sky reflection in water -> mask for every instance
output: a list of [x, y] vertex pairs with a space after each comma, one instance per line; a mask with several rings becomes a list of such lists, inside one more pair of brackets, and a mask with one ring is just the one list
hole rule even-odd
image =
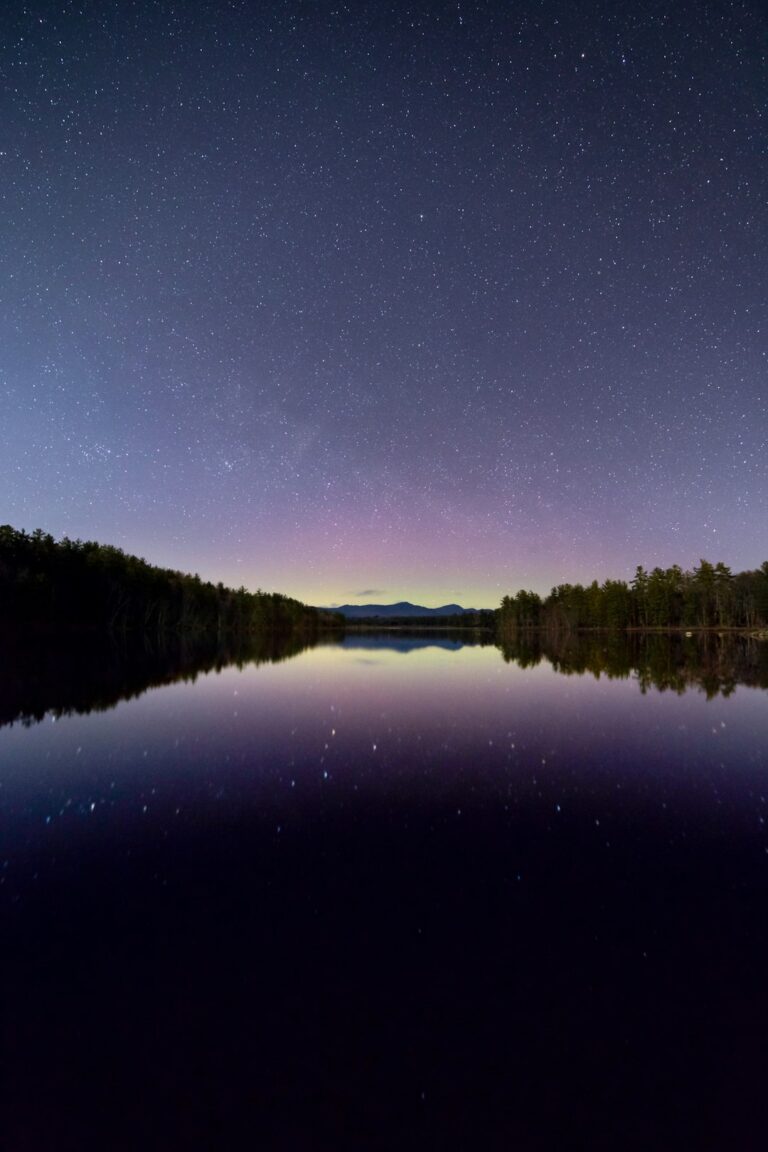
[[[495, 647], [355, 637], [343, 645], [323, 644], [283, 661], [275, 648], [186, 682], [173, 676], [217, 666], [215, 651], [17, 653], [0, 680], [0, 716], [42, 720], [0, 729], [0, 975], [9, 1146], [56, 1151], [82, 1147], [85, 1131], [115, 1152], [151, 1147], [218, 1148], [251, 1144], [271, 1148], [762, 1148], [768, 997], [766, 778], [768, 694], [755, 686], [765, 682], [762, 648], [659, 642], [624, 655], [599, 639], [539, 660], [529, 644], [512, 663]], [[692, 684], [685, 694], [648, 688], [631, 667], [652, 668], [658, 683]], [[611, 666], [620, 678], [555, 672], [551, 659], [564, 669]]]
[[281, 826], [310, 806], [392, 794], [488, 803], [547, 802], [556, 814], [595, 804], [663, 804], [674, 794], [678, 804], [720, 808], [727, 793], [731, 818], [742, 807], [757, 819], [764, 801], [756, 796], [768, 738], [768, 696], [761, 690], [741, 685], [731, 697], [707, 700], [699, 687], [683, 693], [640, 691], [635, 669], [619, 680], [593, 674], [560, 676], [547, 658], [525, 669], [503, 659], [495, 646], [466, 644], [454, 636], [427, 639], [355, 635], [340, 643], [324, 643], [280, 663], [235, 665], [146, 692], [108, 711], [77, 716], [47, 715], [40, 725], [0, 730], [5, 825], [10, 842], [23, 824], [26, 838], [48, 835], [61, 820], [73, 834], [73, 815], [87, 813], [90, 822], [153, 818], [197, 806], [257, 805], [262, 813], [272, 807]]

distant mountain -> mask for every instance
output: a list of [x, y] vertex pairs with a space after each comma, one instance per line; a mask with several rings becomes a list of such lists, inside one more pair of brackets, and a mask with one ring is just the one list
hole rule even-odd
[[405, 617], [431, 617], [452, 616], [476, 612], [471, 608], [464, 608], [457, 604], [449, 604], [436, 608], [429, 608], [413, 604], [409, 602], [399, 602], [394, 604], [382, 605], [371, 604], [361, 605], [345, 605], [337, 606], [327, 610], [342, 614], [349, 619]]

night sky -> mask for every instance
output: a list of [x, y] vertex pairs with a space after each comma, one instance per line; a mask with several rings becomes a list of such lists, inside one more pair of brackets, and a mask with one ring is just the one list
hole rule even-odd
[[311, 603], [400, 600], [490, 607], [522, 585], [543, 592], [561, 581], [631, 577], [636, 563], [693, 566], [702, 555], [744, 570], [768, 555], [766, 320], [765, 19], [756, 3], [490, 3], [158, 2], [8, 3], [2, 5], [0, 151], [0, 522], [111, 543], [159, 563], [237, 585], [283, 591]]

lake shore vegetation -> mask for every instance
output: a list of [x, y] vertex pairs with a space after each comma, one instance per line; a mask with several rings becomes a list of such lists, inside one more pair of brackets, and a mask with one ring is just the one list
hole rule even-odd
[[715, 563], [702, 559], [692, 571], [685, 571], [676, 565], [666, 569], [656, 567], [649, 571], [639, 565], [631, 582], [609, 579], [602, 583], [557, 585], [545, 599], [534, 592], [522, 590], [503, 598], [497, 617], [499, 630], [503, 634], [535, 629], [558, 632], [598, 629], [613, 631], [640, 630], [742, 630], [759, 632], [768, 629], [768, 560], [755, 570], [734, 573], [722, 562]]
[[110, 545], [64, 538], [60, 542], [39, 529], [29, 534], [6, 525], [0, 527], [0, 629], [24, 634], [93, 631], [224, 636], [281, 633], [310, 633], [337, 623], [332, 615], [278, 593], [234, 589], [202, 580], [199, 576], [159, 567]]
[[343, 616], [307, 605], [281, 593], [228, 588], [186, 573], [155, 566], [114, 546], [65, 538], [58, 541], [40, 529], [30, 533], [6, 525], [0, 526], [0, 629], [22, 635], [88, 631], [194, 635], [218, 637], [282, 634], [310, 635], [318, 631], [457, 629], [496, 634], [502, 638], [527, 630], [566, 633], [588, 630], [631, 631], [739, 630], [768, 636], [768, 560], [755, 570], [733, 573], [726, 564], [703, 559], [689, 572], [676, 565], [666, 569], [637, 567], [632, 581], [608, 579], [601, 584], [559, 584], [545, 597], [527, 589], [503, 597], [499, 608], [452, 616], [345, 620]]

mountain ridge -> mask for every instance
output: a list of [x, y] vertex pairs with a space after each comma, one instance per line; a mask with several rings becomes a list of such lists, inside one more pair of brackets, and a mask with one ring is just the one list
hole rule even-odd
[[350, 619], [405, 617], [433, 617], [461, 615], [474, 613], [478, 610], [472, 608], [465, 608], [457, 604], [448, 604], [435, 608], [429, 608], [404, 601], [391, 604], [376, 604], [354, 605], [348, 604], [331, 607], [321, 610], [339, 613]]

